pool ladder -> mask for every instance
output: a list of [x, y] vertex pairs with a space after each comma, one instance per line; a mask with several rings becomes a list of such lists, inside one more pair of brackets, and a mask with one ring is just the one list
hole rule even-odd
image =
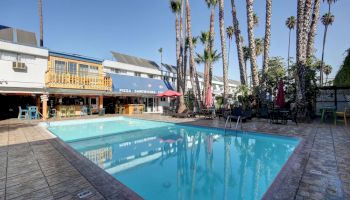
[[[236, 132], [238, 129], [239, 124], [240, 126], [240, 130], [243, 130], [242, 121], [242, 120], [241, 116], [238, 116], [238, 117], [235, 128]], [[231, 124], [232, 120], [232, 116], [228, 116], [226, 120], [224, 129], [226, 133], [227, 125], [229, 122], [230, 124], [230, 128], [232, 127]]]

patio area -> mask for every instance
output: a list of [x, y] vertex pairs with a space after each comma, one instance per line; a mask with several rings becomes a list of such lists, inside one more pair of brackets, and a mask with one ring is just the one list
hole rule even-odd
[[[0, 200], [5, 199], [79, 199], [78, 193], [86, 193], [85, 199], [142, 199], [138, 195], [131, 191], [122, 184], [88, 160], [80, 155], [67, 145], [55, 138], [45, 130], [38, 126], [36, 121], [29, 122], [12, 119], [0, 121]], [[297, 126], [291, 122], [286, 125], [274, 125], [263, 119], [256, 119], [243, 124], [243, 131], [255, 131], [304, 138], [278, 176], [270, 189], [265, 195], [265, 199], [350, 199], [350, 129], [340, 125], [314, 123], [310, 124], [301, 124]], [[135, 115], [131, 117], [197, 125], [222, 128], [226, 125], [223, 119], [206, 120], [197, 118], [183, 119], [168, 117], [156, 114], [145, 114], [141, 115]], [[116, 115], [108, 115], [107, 117]]]

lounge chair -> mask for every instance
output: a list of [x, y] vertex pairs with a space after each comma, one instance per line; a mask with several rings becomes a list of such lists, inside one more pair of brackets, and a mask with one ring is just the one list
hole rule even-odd
[[190, 118], [195, 117], [195, 113], [187, 109], [183, 112], [181, 113], [174, 113], [172, 116], [176, 118]]
[[245, 116], [243, 112], [241, 107], [235, 107], [232, 111], [232, 112], [225, 115], [224, 116], [225, 121], [229, 116], [232, 120], [237, 121], [239, 117], [242, 121], [243, 122], [245, 122], [247, 120], [247, 116]]

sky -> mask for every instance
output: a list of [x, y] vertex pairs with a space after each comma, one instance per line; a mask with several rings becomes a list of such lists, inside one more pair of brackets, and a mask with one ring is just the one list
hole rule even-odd
[[[163, 47], [163, 62], [176, 65], [175, 48], [175, 18], [169, 7], [169, 0], [82, 0], [43, 0], [44, 32], [44, 46], [51, 50], [78, 54], [103, 59], [113, 59], [110, 51], [114, 51], [160, 62], [159, 48]], [[350, 46], [350, 28], [348, 20], [350, 19], [350, 0], [341, 0], [332, 6], [332, 11], [335, 16], [335, 21], [328, 31], [325, 52], [325, 62], [334, 68], [330, 77], [334, 77], [345, 56], [345, 52]], [[3, 25], [35, 32], [39, 38], [38, 0], [0, 0], [0, 25]], [[296, 15], [297, 0], [274, 0], [272, 6], [272, 26], [271, 47], [270, 56], [276, 56], [287, 57], [288, 43], [288, 30], [285, 25], [285, 21], [289, 16]], [[199, 35], [201, 31], [209, 30], [210, 11], [207, 7], [204, 0], [190, 0], [192, 23], [192, 32], [193, 36]], [[265, 26], [265, 0], [255, 0], [254, 9], [259, 18], [259, 25], [255, 30], [255, 38], [264, 38]], [[246, 45], [248, 41], [247, 34], [246, 7], [245, 1], [236, 0], [238, 16], [242, 33]], [[236, 47], [233, 40], [231, 46], [229, 72], [229, 78], [239, 81], [239, 73]], [[320, 59], [322, 46], [324, 26], [319, 22], [315, 44], [317, 50], [316, 57]], [[221, 51], [218, 15], [218, 6], [215, 13], [215, 48]], [[225, 0], [225, 27], [232, 25], [231, 5], [230, 1]], [[221, 60], [214, 64], [214, 74], [222, 77], [222, 65]], [[291, 56], [295, 58], [295, 30], [291, 40]], [[322, 3], [320, 13], [321, 17], [328, 9], [327, 4]], [[201, 53], [203, 48], [199, 44], [195, 52]], [[257, 57], [259, 68], [261, 67], [262, 56]], [[203, 66], [198, 66], [199, 72]]]

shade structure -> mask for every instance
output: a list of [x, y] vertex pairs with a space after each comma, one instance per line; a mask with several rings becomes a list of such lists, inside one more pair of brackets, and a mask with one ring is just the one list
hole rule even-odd
[[213, 103], [212, 96], [212, 91], [210, 86], [209, 85], [207, 92], [207, 94], [205, 98], [205, 102], [204, 102], [206, 107], [208, 107], [206, 108], [212, 107]]
[[182, 96], [182, 94], [172, 90], [168, 90], [164, 92], [156, 95], [158, 97], [173, 97]]
[[284, 90], [284, 86], [283, 81], [279, 81], [278, 86], [278, 92], [276, 100], [276, 105], [280, 106], [278, 107], [283, 107], [285, 104]]

